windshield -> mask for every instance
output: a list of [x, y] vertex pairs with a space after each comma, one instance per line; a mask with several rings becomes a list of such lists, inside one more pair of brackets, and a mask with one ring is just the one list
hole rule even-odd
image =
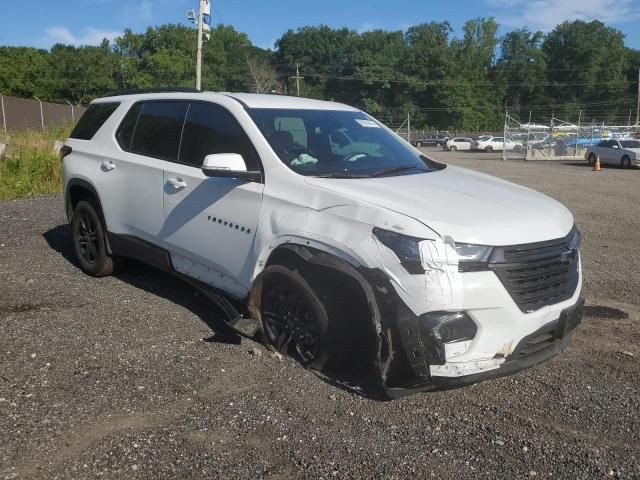
[[620, 143], [623, 148], [640, 148], [640, 141], [636, 140], [621, 140]]
[[429, 172], [445, 168], [445, 166], [427, 158], [416, 151], [394, 134], [389, 132], [365, 113], [354, 111], [280, 109], [251, 109], [247, 111], [282, 162], [292, 170], [302, 175], [341, 178], [353, 178], [412, 174]]

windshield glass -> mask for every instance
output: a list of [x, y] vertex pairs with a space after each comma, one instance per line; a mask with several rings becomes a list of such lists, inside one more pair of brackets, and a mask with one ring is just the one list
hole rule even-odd
[[416, 151], [394, 134], [388, 131], [370, 117], [361, 112], [352, 111], [279, 109], [251, 109], [247, 111], [282, 162], [294, 171], [302, 175], [342, 178], [349, 178], [400, 175], [423, 173], [441, 169], [445, 166], [427, 158]]
[[620, 143], [623, 148], [640, 148], [640, 141], [636, 140], [621, 140]]

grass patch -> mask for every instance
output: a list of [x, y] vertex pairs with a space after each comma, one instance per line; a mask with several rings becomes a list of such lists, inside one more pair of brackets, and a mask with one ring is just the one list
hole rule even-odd
[[8, 134], [0, 133], [0, 143], [5, 143], [7, 146], [4, 157], [0, 159], [0, 201], [43, 194], [60, 192], [62, 187], [61, 164], [59, 157], [53, 150], [54, 140], [64, 141], [70, 133], [72, 125], [61, 125], [48, 128], [44, 131], [27, 130]]

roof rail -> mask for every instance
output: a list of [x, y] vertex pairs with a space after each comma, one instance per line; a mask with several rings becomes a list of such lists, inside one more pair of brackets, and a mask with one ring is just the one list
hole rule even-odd
[[156, 87], [137, 89], [129, 89], [107, 93], [105, 97], [140, 94], [155, 93], [200, 93], [201, 91], [197, 89], [189, 87], [178, 87]]

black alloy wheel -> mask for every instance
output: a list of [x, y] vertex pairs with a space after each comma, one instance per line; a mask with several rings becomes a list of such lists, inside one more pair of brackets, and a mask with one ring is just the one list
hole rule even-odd
[[278, 352], [292, 356], [300, 361], [303, 365], [318, 369], [322, 369], [328, 358], [328, 350], [324, 347], [329, 321], [326, 311], [318, 298], [309, 285], [299, 273], [281, 266], [275, 265], [265, 269], [261, 305], [262, 320], [266, 339]]
[[78, 247], [80, 255], [87, 264], [92, 265], [96, 263], [98, 256], [98, 248], [99, 248], [97, 236], [97, 221], [89, 215], [83, 212], [79, 217], [77, 223], [78, 227], [77, 239]]
[[76, 205], [71, 222], [72, 238], [75, 253], [81, 268], [84, 272], [92, 276], [99, 277], [109, 275], [115, 271], [120, 270], [124, 264], [124, 259], [109, 255], [107, 251], [105, 232], [101, 219], [98, 213], [99, 210], [91, 200], [82, 200]]

